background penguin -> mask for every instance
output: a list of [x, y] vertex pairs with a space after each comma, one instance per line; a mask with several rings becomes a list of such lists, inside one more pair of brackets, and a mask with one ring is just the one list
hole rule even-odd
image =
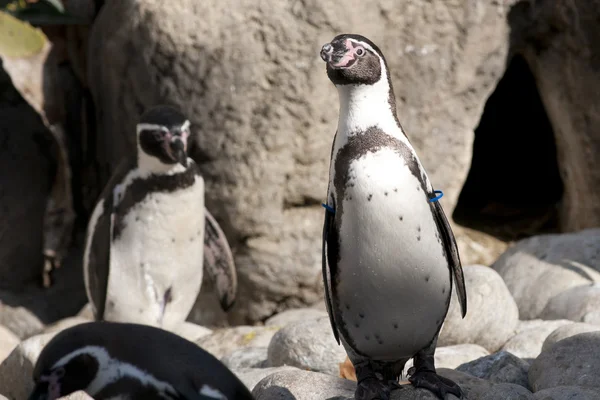
[[102, 193], [89, 221], [83, 262], [86, 291], [96, 319], [120, 322], [134, 322], [163, 327], [169, 329], [186, 320], [200, 290], [203, 274], [203, 266], [214, 283], [223, 309], [228, 310], [234, 302], [237, 288], [237, 278], [232, 255], [226, 238], [216, 221], [204, 206], [204, 182], [195, 163], [186, 154], [190, 123], [178, 110], [167, 106], [157, 106], [143, 114], [137, 128], [137, 157], [123, 163], [110, 180]]
[[338, 127], [332, 148], [329, 183], [323, 235], [323, 271], [328, 311], [336, 339], [342, 342], [355, 368], [358, 382], [355, 398], [360, 400], [375, 399], [387, 400], [407, 361], [414, 357], [414, 370], [409, 379], [413, 386], [427, 388], [441, 398], [450, 393], [460, 396], [462, 391], [455, 383], [436, 374], [434, 356], [437, 338], [449, 306], [453, 274], [464, 318], [466, 311], [466, 295], [462, 270], [455, 240], [440, 203], [432, 200], [433, 188], [415, 152], [397, 119], [393, 89], [384, 56], [374, 43], [360, 35], [343, 34], [338, 36], [322, 47], [321, 56], [327, 64], [327, 74], [338, 90], [340, 105]]
[[145, 325], [105, 322], [91, 322], [69, 328], [56, 335], [43, 349], [35, 365], [33, 376], [36, 385], [28, 400], [53, 400], [79, 390], [85, 391], [96, 400], [112, 399], [149, 400], [157, 399], [248, 400], [254, 399], [248, 389], [228, 368], [213, 356], [193, 343], [162, 329]]

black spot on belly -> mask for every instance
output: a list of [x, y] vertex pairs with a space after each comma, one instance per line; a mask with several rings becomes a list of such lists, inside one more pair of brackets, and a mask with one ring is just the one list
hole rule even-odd
[[190, 242], [193, 242], [195, 238], [196, 237], [190, 237], [189, 241], [190, 239]]
[[371, 202], [372, 196], [372, 194], [369, 194], [367, 198], [369, 202], [370, 200]]
[[399, 190], [396, 188], [393, 189], [395, 193], [396, 192]]
[[368, 335], [366, 335], [365, 338], [368, 342], [370, 340], [370, 336]]
[[429, 282], [430, 278], [430, 276], [428, 275], [425, 277], [425, 281], [428, 282]]
[[356, 323], [353, 325], [357, 328], [359, 328], [359, 324], [357, 323]]
[[417, 241], [420, 241], [421, 240], [421, 236], [419, 236], [421, 235], [417, 236]]
[[373, 335], [375, 336], [375, 338], [379, 344], [383, 344], [383, 340], [381, 338], [378, 334]]
[[140, 217], [139, 216], [135, 218], [136, 223], [138, 221], [140, 221]]
[[396, 323], [393, 324], [394, 329], [398, 329], [398, 324]]
[[173, 301], [172, 291], [172, 287], [170, 286], [165, 292], [163, 296], [164, 305], [165, 305]]
[[403, 216], [399, 216], [399, 220], [402, 221], [403, 221]]
[[439, 325], [441, 322], [441, 320], [439, 319], [437, 320], [436, 321], [436, 325]]
[[359, 313], [359, 317], [362, 319], [364, 319], [364, 317], [365, 317], [363, 313]]
[[418, 225], [417, 230], [420, 234], [421, 230], [421, 227], [419, 226]]
[[175, 238], [172, 238], [172, 243], [175, 243]]
[[143, 314], [143, 310], [141, 307], [139, 310], [140, 315], [142, 312]]
[[388, 196], [388, 192], [384, 192], [384, 195], [387, 196]]
[[446, 290], [446, 289], [445, 285], [442, 290], [442, 294], [445, 294]]
[[350, 310], [350, 305], [349, 304], [345, 304], [345, 306], [346, 310]]

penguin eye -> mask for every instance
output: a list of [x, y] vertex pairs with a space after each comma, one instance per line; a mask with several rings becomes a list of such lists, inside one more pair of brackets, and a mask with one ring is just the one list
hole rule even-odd
[[366, 52], [363, 47], [358, 47], [355, 52], [357, 56], [358, 55], [360, 57], [364, 56], [366, 53]]

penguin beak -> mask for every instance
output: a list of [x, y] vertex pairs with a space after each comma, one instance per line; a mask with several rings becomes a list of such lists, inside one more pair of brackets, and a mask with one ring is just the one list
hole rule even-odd
[[348, 68], [352, 66], [356, 60], [354, 53], [354, 46], [350, 40], [335, 40], [331, 42], [324, 44], [320, 52], [321, 57], [327, 64], [329, 68], [338, 69]]
[[47, 384], [37, 384], [34, 389], [32, 393], [29, 395], [28, 400], [49, 400], [48, 398], [48, 394], [47, 390], [48, 386]]
[[183, 167], [187, 168], [188, 164], [187, 159], [187, 155], [185, 149], [185, 144], [183, 140], [179, 137], [175, 137], [170, 143], [171, 151], [176, 161], [178, 161]]

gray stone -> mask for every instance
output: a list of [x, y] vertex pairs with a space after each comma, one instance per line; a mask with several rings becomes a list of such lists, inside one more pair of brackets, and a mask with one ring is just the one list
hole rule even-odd
[[600, 283], [596, 284], [592, 283], [571, 288], [560, 293], [551, 298], [540, 315], [541, 318], [549, 320], [554, 319], [566, 319], [578, 322], [583, 322], [588, 313], [595, 312], [600, 308]]
[[320, 310], [312, 308], [299, 308], [297, 309], [290, 309], [282, 312], [271, 317], [265, 321], [265, 326], [278, 326], [283, 327], [291, 323], [299, 321], [304, 321], [310, 319], [315, 319], [323, 317], [327, 317], [328, 315], [326, 310]]
[[10, 78], [0, 64], [0, 142], [0, 181], [2, 185], [0, 192], [0, 208], [2, 223], [0, 227], [0, 289], [18, 292], [31, 283], [38, 283], [41, 278], [43, 263], [43, 224], [46, 207], [53, 181], [51, 172], [55, 166], [53, 151], [52, 135], [36, 112], [14, 87]]
[[25, 340], [18, 345], [0, 365], [0, 387], [3, 393], [11, 399], [27, 399], [33, 388], [33, 381], [32, 376], [34, 367], [38, 357], [45, 345], [54, 337], [56, 333], [46, 333], [48, 334], [37, 335]]
[[573, 322], [566, 320], [554, 320], [550, 321], [544, 321], [534, 324], [529, 328], [524, 328], [524, 324], [520, 326], [521, 331], [511, 338], [501, 349], [521, 358], [535, 358], [541, 353], [543, 344], [545, 340], [553, 331], [562, 326], [570, 324]]
[[518, 305], [520, 318], [525, 320], [538, 318], [551, 298], [568, 289], [578, 286], [600, 281], [600, 275], [597, 271], [600, 267], [599, 249], [597, 244], [600, 239], [600, 229], [591, 229], [582, 232], [567, 234], [558, 234], [535, 236], [519, 241], [499, 257], [491, 267], [500, 274]]
[[600, 353], [600, 332], [588, 332], [575, 335], [562, 340], [541, 353], [533, 362], [529, 370], [529, 383], [534, 392], [553, 387], [570, 385], [588, 388], [600, 388]]
[[93, 398], [86, 393], [82, 391], [77, 391], [67, 396], [61, 397], [57, 400], [93, 400]]
[[573, 386], [560, 386], [541, 390], [534, 393], [533, 398], [535, 400], [596, 400], [600, 398], [600, 390], [589, 389]]
[[353, 397], [356, 386], [355, 382], [325, 374], [307, 371], [293, 370], [288, 371], [283, 371], [270, 374], [256, 384], [252, 391], [255, 400], [291, 400], [342, 399]]
[[[89, 41], [89, 81], [97, 109], [97, 156], [105, 181], [121, 158], [135, 149], [134, 125], [141, 112], [160, 101], [178, 105], [190, 116], [193, 132], [199, 143], [191, 155], [198, 160], [207, 183], [206, 203], [223, 227], [234, 248], [240, 277], [240, 299], [229, 315], [230, 322], [247, 323], [261, 321], [281, 310], [315, 303], [322, 295], [319, 251], [323, 212], [320, 205], [326, 190], [331, 143], [337, 122], [337, 92], [328, 80], [318, 52], [321, 45], [349, 26], [368, 34], [385, 53], [397, 91], [399, 116], [433, 181], [444, 183], [444, 208], [452, 210], [471, 162], [473, 132], [485, 102], [505, 68], [509, 29], [505, 21], [511, 4], [452, 3], [445, 0], [435, 0], [427, 7], [399, 4], [392, 0], [378, 0], [375, 4], [359, 2], [348, 8], [343, 1], [298, 3], [239, 1], [149, 0], [142, 2], [107, 2], [93, 27]], [[488, 255], [488, 247], [479, 246], [484, 255], [470, 248], [470, 238], [456, 231], [464, 263], [472, 263]], [[406, 27], [401, 32], [388, 29], [390, 25]], [[112, 63], [96, 62], [110, 58]], [[409, 32], [420, 31], [418, 38]]]
[[27, 309], [19, 306], [15, 307], [0, 303], [0, 325], [3, 325], [17, 335], [20, 339], [24, 339], [40, 332], [44, 329], [44, 325], [38, 317], [37, 317]]
[[0, 362], [2, 362], [13, 350], [20, 342], [20, 339], [11, 331], [5, 327], [0, 325]]
[[553, 331], [545, 340], [543, 344], [542, 351], [548, 350], [551, 346], [559, 341], [578, 334], [582, 333], [600, 331], [600, 326], [591, 324], [583, 323], [572, 323], [570, 324], [561, 326]]
[[195, 342], [213, 333], [211, 329], [192, 323], [185, 321], [172, 329], [173, 332], [186, 339], [190, 341]]
[[252, 368], [241, 368], [232, 370], [236, 375], [246, 386], [251, 392], [259, 381], [268, 376], [278, 372], [293, 371], [302, 371], [294, 367], [288, 366], [284, 366], [282, 367]]
[[268, 366], [279, 366], [288, 365], [317, 372], [322, 372], [337, 376], [339, 372], [339, 364], [345, 360], [346, 354], [344, 347], [338, 344], [334, 337], [328, 316], [319, 318], [292, 323], [283, 328], [275, 334], [268, 348]]
[[[436, 368], [442, 368], [455, 369], [461, 365], [488, 355], [490, 354], [486, 349], [478, 345], [472, 344], [460, 344], [462, 345], [457, 345], [441, 347], [436, 348], [435, 355], [435, 364]], [[405, 374], [413, 365], [413, 358], [406, 363], [404, 370]]]
[[229, 354], [238, 349], [248, 347], [267, 347], [273, 336], [279, 329], [279, 327], [243, 326], [237, 326], [230, 328], [224, 328], [216, 330], [211, 334], [198, 339], [195, 343], [219, 359]]
[[258, 368], [262, 368], [267, 365], [268, 351], [268, 347], [245, 347], [235, 350], [222, 358], [220, 359], [228, 368], [238, 370], [244, 368], [249, 368], [253, 369]]
[[524, 387], [520, 385], [507, 383], [494, 384], [484, 395], [483, 395], [478, 398], [484, 400], [530, 400], [535, 399], [533, 395], [529, 390]]
[[500, 276], [493, 269], [483, 266], [476, 265], [463, 267], [467, 292], [468, 310], [466, 317], [462, 319], [454, 285], [448, 314], [439, 337], [438, 346], [445, 346], [468, 343], [478, 344], [491, 352], [498, 350], [513, 334], [518, 321], [518, 309], [511, 295]]
[[494, 354], [492, 354], [459, 366], [456, 370], [462, 372], [469, 374], [482, 379], [485, 379], [493, 383], [510, 383], [519, 385], [528, 388], [528, 374], [529, 364], [512, 354], [505, 351], [501, 351]]
[[91, 320], [83, 317], [76, 316], [74, 317], [70, 317], [56, 322], [48, 326], [44, 329], [43, 333], [57, 333], [63, 330], [80, 324], [85, 323], [91, 322]]

